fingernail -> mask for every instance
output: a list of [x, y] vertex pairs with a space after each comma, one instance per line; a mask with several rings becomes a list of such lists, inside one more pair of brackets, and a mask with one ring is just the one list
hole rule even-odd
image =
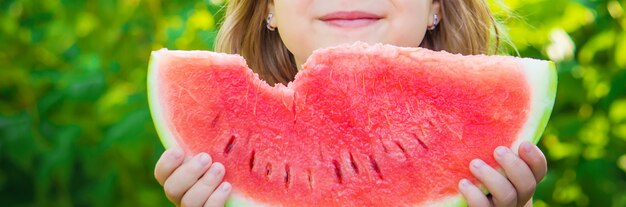
[[500, 157], [502, 157], [506, 154], [508, 150], [504, 147], [502, 146], [500, 146], [496, 148], [496, 155]]
[[211, 167], [209, 171], [209, 173], [215, 176], [218, 176], [221, 172], [221, 168], [222, 167], [218, 166], [218, 163], [214, 163]]
[[468, 187], [472, 184], [468, 181], [470, 180], [464, 179], [463, 178], [460, 182], [462, 187]]
[[199, 164], [203, 166], [208, 165], [210, 161], [210, 159], [208, 155], [209, 154], [203, 153], [201, 153], [199, 154], [197, 159]]
[[526, 153], [530, 153], [531, 151], [533, 146], [532, 145], [530, 142], [523, 142], [521, 145], [522, 150]]
[[475, 159], [471, 162], [473, 163], [471, 164], [474, 168], [479, 169], [485, 166], [486, 164], [485, 162], [479, 159]]
[[224, 182], [221, 186], [220, 189], [221, 191], [226, 192], [230, 190], [231, 186], [228, 182]]

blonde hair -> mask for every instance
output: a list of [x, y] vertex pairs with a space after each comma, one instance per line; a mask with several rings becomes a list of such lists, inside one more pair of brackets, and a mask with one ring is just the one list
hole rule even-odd
[[[268, 14], [268, 4], [272, 0], [230, 0], [227, 5], [225, 17], [216, 38], [216, 51], [227, 53], [239, 54], [247, 60], [249, 66], [264, 80], [272, 85], [276, 83], [286, 84], [293, 79], [297, 72], [297, 67], [293, 56], [283, 43], [278, 32], [273, 32], [266, 29], [265, 20]], [[481, 0], [439, 0], [441, 7], [440, 22], [436, 28], [427, 32], [420, 46], [434, 50], [443, 50], [453, 53], [459, 53], [467, 55], [474, 54], [491, 54], [497, 52], [500, 39], [496, 21], [485, 2]]]

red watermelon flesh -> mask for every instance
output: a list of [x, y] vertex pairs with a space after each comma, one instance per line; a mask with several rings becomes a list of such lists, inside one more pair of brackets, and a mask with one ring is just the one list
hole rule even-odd
[[229, 205], [308, 206], [385, 206], [462, 205], [462, 200], [456, 186], [461, 178], [472, 178], [468, 165], [472, 159], [479, 158], [494, 166], [493, 151], [497, 146], [516, 147], [522, 140], [537, 141], [545, 126], [553, 105], [556, 85], [556, 74], [552, 62], [501, 56], [464, 56], [418, 48], [404, 48], [379, 44], [356, 43], [315, 51], [293, 81], [286, 86], [279, 84], [273, 87], [258, 79], [240, 56], [201, 51], [177, 51], [161, 50], [153, 52], [148, 80], [150, 105], [159, 135], [166, 146], [179, 145], [190, 155], [205, 151], [227, 168], [225, 180], [232, 183], [234, 189]]

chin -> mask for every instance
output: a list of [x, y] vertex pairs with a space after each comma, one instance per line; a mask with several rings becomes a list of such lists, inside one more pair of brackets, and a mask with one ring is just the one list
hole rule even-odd
[[357, 42], [364, 42], [370, 44], [383, 43], [390, 44], [389, 42], [384, 40], [385, 39], [370, 37], [357, 37], [351, 36], [353, 37], [338, 37], [328, 41], [324, 41], [318, 48], [321, 48], [335, 46], [343, 44], [349, 44]]

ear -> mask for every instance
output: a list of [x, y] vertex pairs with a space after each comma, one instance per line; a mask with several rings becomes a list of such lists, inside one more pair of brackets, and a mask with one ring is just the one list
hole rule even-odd
[[430, 13], [428, 19], [429, 17], [429, 21], [428, 25], [431, 26], [432, 26], [434, 21], [434, 17], [435, 13], [438, 17], [440, 23], [442, 18], [441, 11], [441, 0], [433, 0], [432, 3]]
[[277, 27], [275, 18], [276, 16], [276, 14], [274, 8], [275, 8], [274, 5], [273, 1], [268, 1], [267, 13], [266, 17], [265, 15], [266, 20], [269, 14], [273, 14], [273, 17], [269, 23], [270, 26], [275, 28]]

